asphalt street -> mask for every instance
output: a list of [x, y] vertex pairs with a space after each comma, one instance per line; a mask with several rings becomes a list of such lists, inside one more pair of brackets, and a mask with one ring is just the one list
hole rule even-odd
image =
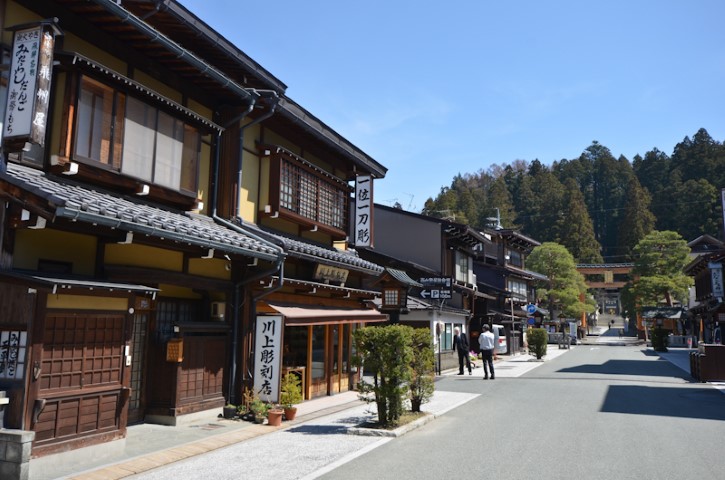
[[319, 478], [336, 479], [393, 478], [404, 480], [449, 477], [527, 479], [719, 479], [725, 477], [725, 457], [712, 448], [721, 442], [725, 431], [725, 396], [711, 385], [694, 383], [686, 372], [644, 347], [582, 345], [520, 377], [493, 382], [472, 382], [463, 377], [450, 377], [438, 385], [448, 391], [478, 393], [474, 399], [424, 427], [413, 431], [380, 449], [370, 451]]
[[549, 346], [551, 355], [542, 363], [523, 356], [499, 363], [496, 381], [483, 381], [478, 368], [473, 376], [448, 375], [438, 381], [433, 403], [423, 408], [435, 413], [435, 419], [396, 438], [353, 435], [349, 432], [372, 412], [364, 405], [165, 466], [129, 478], [149, 479], [208, 478], [220, 479], [261, 478], [290, 479], [422, 479], [464, 475], [471, 478], [564, 479], [643, 479], [722, 478], [725, 467], [723, 456], [713, 454], [712, 446], [721, 442], [725, 418], [725, 396], [711, 385], [694, 383], [685, 371], [645, 347], [596, 345], [580, 345], [561, 352]]

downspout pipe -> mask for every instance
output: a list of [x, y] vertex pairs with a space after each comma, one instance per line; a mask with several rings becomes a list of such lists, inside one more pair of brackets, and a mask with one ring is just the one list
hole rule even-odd
[[[279, 272], [280, 283], [273, 290], [281, 288], [283, 281], [283, 267], [286, 254], [283, 248], [245, 229], [240, 226], [218, 216], [217, 212], [218, 204], [221, 132], [218, 132], [215, 139], [216, 146], [213, 161], [213, 177], [211, 215], [214, 221], [226, 227], [249, 236], [259, 241], [273, 246], [278, 255], [274, 266], [270, 269], [258, 273], [234, 284], [233, 303], [231, 359], [228, 389], [230, 403], [238, 404], [240, 400], [235, 388], [238, 368], [237, 353], [239, 348], [240, 326], [242, 320], [240, 311], [246, 305], [240, 290], [243, 286]], [[259, 97], [256, 91], [247, 108], [239, 115], [227, 123], [226, 127], [240, 121], [253, 110]], [[243, 138], [240, 133], [239, 159], [240, 163], [239, 171], [241, 175], [242, 142]], [[242, 334], [245, 338], [248, 332], [242, 325]], [[253, 311], [252, 322], [256, 315]], [[234, 209], [238, 213], [238, 206]]]
[[[240, 192], [242, 184], [243, 169], [244, 133], [246, 129], [257, 124], [258, 124], [274, 115], [276, 109], [279, 104], [280, 98], [276, 91], [269, 90], [257, 91], [259, 95], [270, 99], [272, 103], [268, 111], [247, 123], [239, 127], [239, 146], [237, 168], [237, 188]], [[240, 201], [238, 199], [235, 205], [235, 211], [234, 216], [239, 219], [241, 217], [240, 212]]]

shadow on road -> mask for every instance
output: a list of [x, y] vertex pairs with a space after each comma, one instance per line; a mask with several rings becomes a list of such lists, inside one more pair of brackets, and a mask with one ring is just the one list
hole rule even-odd
[[[684, 372], [680, 373], [678, 368], [673, 366], [665, 360], [658, 361], [644, 360], [610, 360], [601, 364], [586, 364], [557, 370], [561, 373], [580, 373], [610, 375], [653, 376], [682, 378], [689, 381], [693, 380]], [[670, 368], [663, 368], [666, 364]]]
[[601, 409], [602, 412], [662, 416], [716, 420], [725, 421], [725, 396], [718, 391], [710, 388], [677, 388], [621, 385], [609, 386], [609, 388]]

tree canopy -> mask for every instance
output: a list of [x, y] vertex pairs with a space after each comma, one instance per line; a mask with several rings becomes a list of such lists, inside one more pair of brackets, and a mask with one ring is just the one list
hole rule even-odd
[[[510, 164], [494, 164], [488, 170], [456, 175], [450, 186], [442, 187], [438, 196], [427, 200], [423, 214], [439, 217], [451, 217], [460, 222], [482, 228], [490, 225], [489, 219], [499, 210], [503, 228], [518, 228], [522, 233], [541, 242], [556, 242], [568, 246], [578, 263], [598, 260], [594, 250], [598, 251], [605, 263], [632, 262], [634, 246], [652, 230], [675, 231], [689, 241], [705, 234], [720, 238], [722, 211], [719, 192], [725, 185], [725, 145], [711, 138], [706, 129], [699, 129], [692, 138], [686, 137], [674, 147], [671, 157], [656, 147], [642, 155], [636, 154], [631, 162], [624, 156], [615, 157], [607, 147], [594, 140], [577, 158], [560, 160], [548, 166], [537, 160], [516, 160]], [[590, 241], [586, 218], [581, 207], [582, 203], [589, 218], [595, 243]], [[586, 243], [586, 247], [575, 247], [581, 242]]]
[[636, 259], [632, 273], [634, 279], [632, 290], [641, 305], [651, 305], [655, 306], [662, 303], [672, 306], [676, 300], [684, 304], [687, 298], [688, 290], [693, 283], [692, 278], [683, 273], [684, 266], [688, 263], [690, 250], [686, 243], [678, 233], [670, 231], [653, 231], [642, 239], [634, 249]]
[[553, 313], [554, 308], [561, 310], [568, 317], [578, 317], [583, 313], [591, 313], [595, 309], [593, 301], [587, 301], [587, 289], [584, 278], [576, 269], [574, 258], [564, 246], [553, 242], [546, 242], [534, 249], [527, 259], [527, 265], [530, 269], [548, 277], [548, 281], [538, 281], [539, 287], [536, 294], [541, 298], [545, 299]]

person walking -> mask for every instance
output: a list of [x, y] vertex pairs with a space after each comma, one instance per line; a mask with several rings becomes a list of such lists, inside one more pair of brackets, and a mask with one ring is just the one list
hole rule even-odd
[[495, 377], [493, 362], [493, 357], [495, 345], [495, 339], [494, 335], [490, 330], [488, 325], [482, 325], [483, 332], [479, 336], [479, 344], [482, 357], [482, 361], [485, 375], [483, 379], [489, 379], [489, 368], [490, 370], [490, 378], [492, 381]]
[[469, 344], [466, 335], [459, 330], [461, 329], [457, 327], [454, 329], [453, 350], [458, 352], [459, 367], [459, 371], [458, 375], [464, 375], [464, 358], [470, 376], [472, 373], [472, 369], [469, 356]]

